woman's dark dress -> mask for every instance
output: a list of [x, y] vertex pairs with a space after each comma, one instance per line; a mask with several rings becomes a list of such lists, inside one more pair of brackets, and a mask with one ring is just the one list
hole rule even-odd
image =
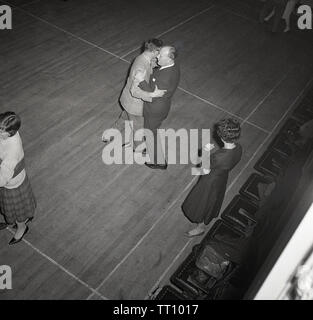
[[208, 224], [213, 218], [217, 217], [221, 208], [225, 194], [229, 172], [233, 169], [240, 160], [242, 155], [242, 147], [238, 143], [234, 149], [220, 149], [210, 155], [210, 166], [211, 170], [209, 174], [201, 176], [198, 181], [189, 194], [182, 205], [182, 209], [186, 217], [193, 223], [203, 223]]

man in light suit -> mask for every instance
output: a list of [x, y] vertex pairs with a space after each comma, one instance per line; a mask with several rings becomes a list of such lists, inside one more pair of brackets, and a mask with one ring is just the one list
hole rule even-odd
[[128, 146], [132, 145], [134, 150], [140, 142], [133, 141], [133, 133], [139, 129], [143, 128], [143, 105], [144, 101], [152, 101], [152, 98], [162, 97], [166, 90], [159, 90], [156, 86], [154, 92], [145, 92], [138, 89], [136, 82], [136, 74], [140, 73], [144, 74], [144, 79], [148, 84], [154, 67], [156, 67], [156, 58], [163, 44], [161, 40], [157, 39], [150, 39], [144, 43], [144, 52], [137, 57], [132, 64], [126, 84], [120, 97], [120, 102], [123, 108], [127, 113], [128, 118], [132, 125], [131, 130], [131, 136], [128, 143], [124, 146]]
[[146, 136], [146, 142], [147, 150], [150, 156], [150, 163], [145, 163], [145, 165], [152, 169], [166, 169], [167, 165], [162, 148], [161, 142], [158, 134], [158, 130], [163, 122], [167, 117], [171, 106], [171, 100], [178, 86], [180, 78], [180, 69], [176, 59], [177, 55], [177, 51], [175, 47], [171, 46], [163, 46], [161, 49], [157, 57], [157, 61], [160, 68], [155, 68], [152, 75], [150, 78], [150, 82], [149, 84], [152, 91], [156, 88], [167, 90], [166, 92], [162, 97], [155, 99], [153, 97], [152, 102], [145, 102], [143, 111], [144, 119], [144, 128], [150, 130], [153, 134], [153, 142], [148, 133]]

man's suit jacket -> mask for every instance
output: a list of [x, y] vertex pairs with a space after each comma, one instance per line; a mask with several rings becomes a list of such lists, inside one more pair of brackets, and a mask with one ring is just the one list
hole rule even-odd
[[131, 88], [135, 79], [135, 75], [138, 70], [146, 71], [145, 79], [148, 83], [152, 72], [152, 66], [151, 61], [148, 60], [144, 53], [143, 53], [136, 58], [133, 63], [130, 70], [126, 85], [125, 86], [120, 97], [120, 102], [123, 107], [128, 113], [139, 116], [143, 116], [143, 101], [141, 96], [136, 97], [131, 94]]
[[178, 86], [180, 78], [180, 69], [178, 63], [175, 63], [175, 65], [164, 69], [160, 70], [160, 68], [154, 70], [150, 78], [150, 82], [149, 83], [152, 91], [154, 91], [156, 84], [159, 89], [167, 90], [164, 96], [159, 98], [153, 98], [152, 102], [145, 102], [144, 107], [144, 116], [151, 118], [156, 118], [162, 121], [166, 118], [169, 112], [171, 104], [171, 100]]

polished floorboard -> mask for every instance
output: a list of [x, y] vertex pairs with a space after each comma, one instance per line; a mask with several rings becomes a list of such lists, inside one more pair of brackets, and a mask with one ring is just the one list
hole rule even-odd
[[6, 2], [0, 0], [0, 4], [9, 3], [13, 9], [13, 30], [0, 31], [0, 111], [13, 110], [20, 114], [22, 121], [21, 133], [24, 145], [28, 172], [38, 203], [36, 217], [24, 241], [13, 247], [6, 245], [12, 236], [10, 230], [0, 231], [0, 264], [11, 265], [13, 273], [13, 290], [0, 291], [0, 299], [145, 299], [156, 287], [164, 285], [174, 270], [200, 239], [190, 240], [183, 234], [193, 226], [183, 216], [180, 206], [196, 179], [191, 173], [192, 164], [170, 165], [167, 171], [153, 171], [141, 165], [105, 165], [102, 160], [103, 145], [101, 139], [103, 130], [110, 127], [120, 112], [118, 100], [131, 62], [139, 52], [143, 40], [159, 36], [164, 42], [178, 46], [182, 77], [169, 116], [163, 124], [164, 128], [211, 128], [219, 119], [229, 116], [237, 117], [242, 123], [242, 144], [244, 152], [241, 162], [231, 173], [223, 208], [227, 205], [252, 171], [255, 162], [311, 82], [313, 47], [306, 34], [296, 30], [289, 34], [272, 35], [257, 20], [257, 7], [251, 7], [251, 1], [178, 0], [86, 1], [10, 0]]

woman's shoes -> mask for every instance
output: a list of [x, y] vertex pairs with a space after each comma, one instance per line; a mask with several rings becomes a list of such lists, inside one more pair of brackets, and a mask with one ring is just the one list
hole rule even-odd
[[[204, 234], [205, 230], [198, 229], [194, 229], [184, 234], [186, 235], [186, 236], [191, 238], [192, 237], [200, 236]], [[198, 231], [195, 231], [196, 230]]]
[[287, 33], [291, 31], [290, 27], [286, 26], [283, 32], [286, 33]]
[[26, 227], [23, 234], [22, 235], [19, 239], [17, 239], [14, 237], [10, 240], [9, 245], [13, 245], [20, 242], [29, 230], [29, 228], [27, 225]]

